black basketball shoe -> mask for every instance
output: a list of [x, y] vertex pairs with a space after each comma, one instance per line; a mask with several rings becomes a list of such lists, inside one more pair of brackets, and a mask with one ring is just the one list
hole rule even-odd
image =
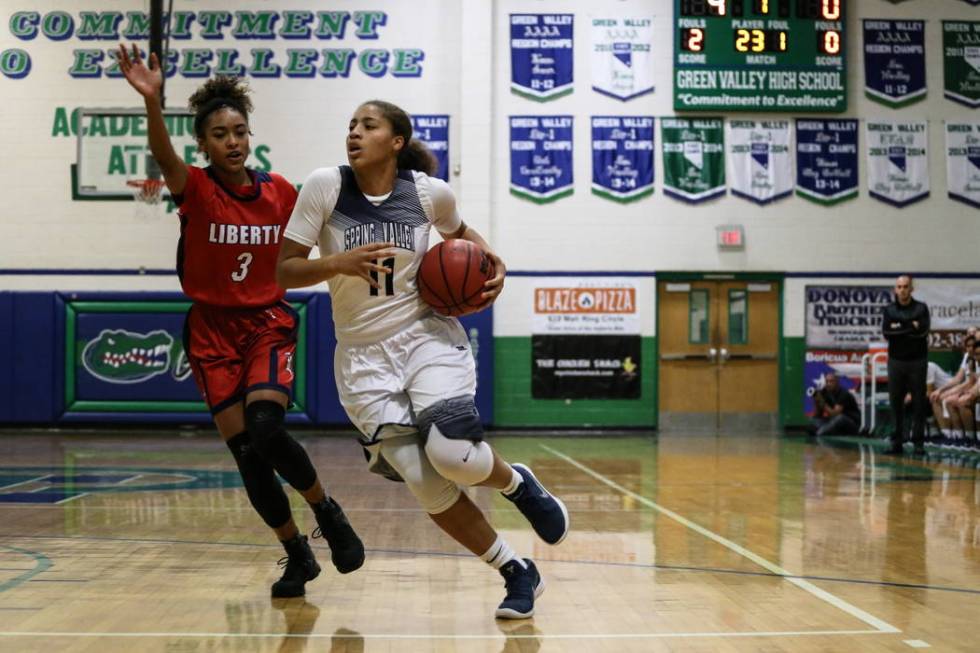
[[495, 612], [495, 617], [503, 619], [524, 619], [532, 616], [534, 612], [534, 601], [544, 592], [544, 583], [534, 563], [528, 558], [523, 559], [525, 567], [516, 559], [510, 561], [501, 567], [499, 571], [505, 580], [506, 596]]
[[288, 555], [279, 560], [279, 566], [284, 568], [284, 572], [281, 578], [272, 585], [271, 593], [273, 598], [286, 598], [297, 597], [305, 595], [305, 584], [319, 576], [320, 568], [308, 543], [306, 536], [298, 535], [289, 540], [282, 543]]
[[342, 574], [351, 573], [362, 566], [365, 558], [364, 547], [340, 506], [331, 497], [327, 497], [324, 501], [313, 506], [314, 514], [319, 527], [312, 532], [312, 538], [321, 537], [325, 539], [331, 551], [331, 559], [336, 569]]

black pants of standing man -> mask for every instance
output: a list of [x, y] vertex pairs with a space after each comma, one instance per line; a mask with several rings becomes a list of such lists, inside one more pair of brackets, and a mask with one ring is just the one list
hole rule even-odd
[[927, 359], [908, 361], [898, 360], [889, 358], [888, 363], [888, 381], [889, 399], [895, 422], [892, 437], [892, 450], [901, 449], [904, 436], [906, 404], [905, 398], [910, 392], [912, 400], [912, 439], [917, 452], [924, 447], [924, 438], [926, 394]]

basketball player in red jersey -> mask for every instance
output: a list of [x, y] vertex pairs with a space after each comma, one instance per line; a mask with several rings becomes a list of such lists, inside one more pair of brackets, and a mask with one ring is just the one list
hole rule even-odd
[[319, 532], [328, 542], [335, 567], [342, 573], [354, 571], [364, 563], [364, 547], [338, 504], [325, 493], [305, 449], [282, 427], [291, 391], [298, 319], [276, 281], [276, 263], [280, 241], [298, 195], [292, 185], [278, 174], [251, 170], [244, 165], [250, 152], [248, 116], [252, 108], [246, 85], [231, 77], [216, 77], [203, 84], [189, 99], [199, 149], [211, 164], [205, 168], [188, 165], [174, 152], [160, 106], [162, 75], [157, 57], [151, 53], [148, 67], [134, 44], [131, 56], [121, 44], [119, 51], [120, 68], [127, 80], [145, 99], [149, 146], [178, 208], [181, 223], [176, 265], [184, 293], [194, 301], [184, 326], [184, 348], [198, 385], [211, 410], [218, 431], [233, 454], [252, 505], [286, 549], [285, 572], [272, 587], [272, 597], [303, 596], [306, 582], [318, 576], [320, 569], [305, 536], [300, 533], [292, 517], [289, 502], [275, 472], [300, 493], [313, 509]]
[[[564, 540], [570, 527], [566, 505], [546, 490], [526, 465], [508, 463], [485, 441], [482, 423], [475, 404], [476, 372], [469, 341], [457, 318], [438, 315], [420, 298], [416, 276], [433, 227], [445, 238], [464, 238], [486, 250], [496, 271], [481, 296], [488, 306], [501, 293], [507, 268], [477, 231], [461, 220], [451, 186], [432, 175], [435, 168], [431, 152], [413, 136], [409, 115], [392, 103], [372, 99], [358, 107], [349, 123], [347, 146], [349, 165], [316, 169], [305, 182], [288, 225], [280, 254], [278, 277], [285, 287], [302, 287], [328, 280], [337, 339], [334, 370], [342, 405], [361, 435], [371, 470], [404, 483], [433, 521], [446, 533], [505, 577], [506, 596], [494, 613], [498, 618], [521, 619], [533, 616], [535, 601], [545, 587], [534, 561], [520, 557], [496, 531], [461, 487], [482, 486], [499, 490], [522, 513], [542, 540], [555, 546]], [[320, 258], [308, 258], [314, 245], [319, 246]]]

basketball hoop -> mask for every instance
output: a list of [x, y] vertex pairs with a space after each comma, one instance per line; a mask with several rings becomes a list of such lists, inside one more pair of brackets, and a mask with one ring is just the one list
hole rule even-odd
[[165, 183], [162, 179], [134, 179], [125, 181], [127, 185], [131, 188], [134, 200], [146, 204], [152, 205], [159, 204], [161, 200], [162, 190]]
[[127, 180], [126, 183], [132, 192], [135, 205], [135, 212], [138, 219], [154, 219], [160, 217], [162, 193], [165, 182], [161, 179], [153, 179], [147, 178]]

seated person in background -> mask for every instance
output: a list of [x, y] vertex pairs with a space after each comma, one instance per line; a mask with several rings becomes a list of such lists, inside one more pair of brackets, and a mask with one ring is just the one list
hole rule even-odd
[[816, 411], [813, 420], [813, 428], [816, 435], [851, 435], [859, 433], [860, 413], [856, 400], [851, 392], [841, 387], [836, 373], [830, 372], [824, 375], [824, 386], [813, 395]]
[[[935, 362], [931, 361], [927, 364], [926, 391], [929, 404], [927, 410], [931, 409], [932, 415], [943, 436], [947, 438], [951, 437], [951, 425], [948, 412], [944, 413], [943, 407], [938, 400], [941, 390], [951, 383], [954, 378]], [[911, 403], [912, 399], [911, 394], [905, 399], [907, 404]]]
[[969, 389], [971, 383], [969, 378], [973, 368], [974, 362], [972, 354], [975, 342], [975, 338], [968, 329], [964, 342], [964, 355], [955, 375], [945, 383], [939, 384], [929, 392], [928, 398], [941, 429], [945, 438], [953, 438], [957, 436], [957, 431], [963, 432], [958, 413], [955, 415], [950, 411], [949, 400]]
[[978, 367], [980, 367], [980, 343], [974, 341], [971, 358], [967, 367], [967, 380], [945, 399], [947, 409], [950, 416], [953, 429], [953, 438], [962, 441], [966, 439], [976, 442], [977, 437], [977, 422], [975, 416], [975, 409], [980, 393], [978, 386]]

